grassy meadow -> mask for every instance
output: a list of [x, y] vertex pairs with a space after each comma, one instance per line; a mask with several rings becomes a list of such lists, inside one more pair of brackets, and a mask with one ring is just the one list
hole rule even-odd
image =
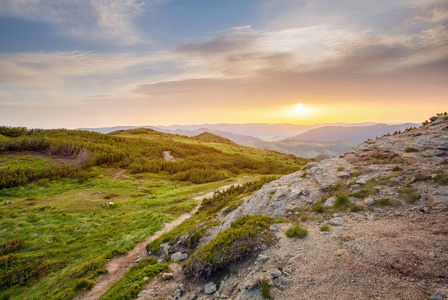
[[[194, 197], [207, 192], [213, 191], [238, 179], [241, 184], [271, 173], [284, 174], [297, 170], [307, 161], [293, 156], [257, 149], [243, 147], [218, 140], [208, 141], [159, 133], [132, 134], [125, 132], [106, 135], [95, 133], [65, 130], [14, 131], [9, 137], [7, 128], [2, 128], [0, 147], [0, 299], [72, 299], [93, 285], [98, 276], [106, 272], [104, 266], [108, 259], [126, 252], [161, 228], [163, 223], [171, 221], [183, 213], [191, 211], [197, 204]], [[171, 163], [162, 160], [162, 151], [171, 151], [176, 160]], [[236, 203], [234, 197], [225, 201]]]

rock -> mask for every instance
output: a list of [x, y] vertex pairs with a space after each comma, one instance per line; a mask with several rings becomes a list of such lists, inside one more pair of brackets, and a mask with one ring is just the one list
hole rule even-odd
[[263, 262], [267, 262], [265, 261], [269, 260], [269, 257], [261, 254], [257, 257], [256, 261]]
[[168, 253], [170, 246], [171, 245], [167, 242], [168, 243], [162, 243], [159, 248], [160, 253], [166, 256], [170, 255], [169, 254], [169, 251]]
[[244, 289], [251, 290], [257, 287], [257, 281], [253, 279], [249, 279], [244, 282], [243, 287]]
[[373, 197], [369, 197], [365, 199], [364, 198], [364, 202], [367, 206], [371, 206], [375, 204], [375, 201]]
[[431, 294], [430, 300], [441, 300], [445, 299], [446, 294], [442, 294], [437, 292], [435, 293], [432, 295]]
[[367, 182], [363, 179], [358, 179], [354, 182], [357, 184], [361, 185], [365, 185]]
[[270, 225], [270, 230], [274, 232], [278, 232], [279, 228], [280, 228], [279, 225], [275, 224], [271, 226]]
[[262, 282], [265, 282], [270, 286], [274, 285], [272, 275], [266, 272], [262, 272], [257, 278], [257, 282], [260, 287], [262, 284]]
[[428, 157], [440, 156], [444, 154], [444, 151], [436, 149], [429, 149], [425, 151], [422, 154], [423, 156]]
[[344, 219], [343, 219], [339, 217], [334, 217], [329, 220], [329, 223], [334, 226], [342, 226], [344, 223]]
[[112, 206], [114, 205], [114, 202], [108, 202], [107, 205]]
[[433, 194], [433, 195], [448, 196], [448, 190], [436, 190]]
[[398, 176], [396, 177], [390, 178], [390, 181], [397, 182], [401, 181], [403, 178], [403, 176]]
[[182, 291], [179, 289], [178, 289], [173, 292], [173, 296], [177, 299], [181, 297], [182, 295]]
[[144, 280], [142, 281], [148, 281], [149, 279], [149, 278], [145, 276], [146, 277], [141, 278]]
[[302, 170], [306, 170], [310, 169], [314, 167], [316, 167], [320, 164], [316, 162], [311, 162], [307, 164], [302, 168]]
[[369, 166], [369, 169], [373, 171], [381, 171], [382, 170], [381, 167], [375, 166]]
[[309, 195], [309, 191], [305, 189], [301, 191], [301, 194], [304, 196], [308, 196]]
[[282, 275], [282, 272], [276, 268], [274, 268], [269, 271], [269, 272], [273, 278], [276, 278]]
[[141, 257], [137, 257], [136, 261], [135, 259], [134, 262], [135, 264], [141, 261], [143, 259]]
[[184, 293], [186, 292], [185, 288], [183, 284], [179, 284], [181, 285], [179, 287], [183, 294]]
[[163, 154], [164, 160], [167, 161], [173, 161], [174, 159], [174, 157], [170, 155], [171, 151], [164, 151]]
[[216, 284], [212, 283], [214, 282], [210, 282], [206, 284], [204, 288], [204, 292], [206, 295], [210, 295], [215, 293], [217, 290]]
[[292, 265], [288, 265], [284, 270], [284, 273], [290, 275], [292, 272], [293, 267]]
[[174, 279], [174, 277], [173, 273], [162, 273], [162, 279], [165, 281]]
[[335, 203], [336, 197], [334, 196], [327, 198], [324, 204], [324, 207], [333, 207], [334, 203]]
[[186, 260], [188, 257], [189, 256], [185, 253], [177, 252], [171, 255], [171, 261], [176, 262], [178, 262]]
[[342, 171], [338, 172], [337, 173], [337, 177], [342, 178], [348, 178], [350, 177], [350, 173]]
[[448, 142], [444, 142], [440, 144], [436, 147], [439, 149], [444, 150], [448, 150]]
[[150, 290], [145, 290], [141, 292], [137, 295], [137, 298], [141, 298], [145, 296], [149, 296], [154, 297], [158, 296], [153, 292], [155, 291], [148, 289]]

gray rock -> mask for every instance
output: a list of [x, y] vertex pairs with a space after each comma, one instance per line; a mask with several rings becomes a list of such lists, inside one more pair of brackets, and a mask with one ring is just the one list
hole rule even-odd
[[269, 257], [261, 254], [259, 255], [258, 256], [256, 260], [260, 262], [265, 262], [270, 259], [269, 258]]
[[371, 206], [375, 204], [375, 201], [373, 197], [369, 197], [365, 199], [364, 198], [364, 202], [367, 206]]
[[276, 278], [282, 275], [282, 272], [276, 268], [274, 268], [269, 271], [273, 278]]
[[436, 147], [439, 149], [444, 150], [448, 150], [448, 142], [443, 142]]
[[423, 156], [428, 157], [440, 156], [444, 154], [444, 151], [436, 149], [429, 149], [425, 151], [422, 154]]
[[324, 207], [333, 207], [334, 203], [335, 203], [336, 197], [334, 196], [327, 198], [324, 204]]
[[251, 290], [257, 287], [257, 281], [253, 279], [249, 279], [244, 282], [243, 287], [244, 289]]
[[142, 281], [148, 281], [149, 279], [149, 278], [145, 276], [146, 277], [141, 278], [144, 280]]
[[437, 190], [432, 194], [437, 195], [444, 196], [448, 196], [448, 190]]
[[442, 294], [437, 292], [435, 293], [432, 295], [431, 294], [430, 300], [441, 300], [445, 299], [446, 294]]
[[137, 295], [137, 298], [141, 298], [147, 296], [156, 297], [157, 295], [153, 292], [155, 291], [148, 289], [150, 290], [145, 290], [141, 292]]
[[262, 272], [257, 278], [258, 285], [261, 286], [262, 284], [262, 282], [266, 282], [269, 286], [272, 286], [274, 284], [273, 279], [271, 274], [266, 272]]
[[396, 177], [390, 178], [390, 181], [397, 182], [401, 181], [403, 178], [403, 176], [398, 176]]
[[316, 162], [311, 162], [307, 164], [302, 168], [302, 170], [306, 170], [310, 169], [314, 167], [316, 167], [320, 164]]
[[160, 253], [167, 256], [169, 255], [169, 254], [168, 250], [169, 252], [170, 245], [167, 241], [166, 243], [162, 243], [159, 248]]
[[284, 273], [290, 275], [292, 272], [293, 267], [292, 265], [288, 265], [284, 270]]
[[344, 223], [344, 219], [343, 219], [339, 217], [334, 217], [329, 220], [329, 223], [334, 226], [342, 226]]
[[212, 283], [214, 282], [210, 282], [206, 284], [204, 288], [204, 292], [206, 295], [210, 295], [215, 293], [217, 290], [216, 284]]
[[171, 255], [171, 261], [176, 262], [178, 262], [186, 260], [188, 257], [189, 256], [185, 253], [177, 252]]
[[350, 177], [350, 173], [342, 171], [338, 172], [337, 173], [337, 177], [342, 178], [348, 178]]
[[363, 179], [358, 179], [354, 182], [357, 184], [361, 185], [365, 185], [366, 183], [367, 182]]
[[173, 296], [177, 299], [179, 299], [182, 295], [182, 291], [179, 289], [178, 289], [173, 292]]
[[373, 171], [381, 171], [382, 170], [381, 167], [375, 166], [369, 166], [369, 169]]

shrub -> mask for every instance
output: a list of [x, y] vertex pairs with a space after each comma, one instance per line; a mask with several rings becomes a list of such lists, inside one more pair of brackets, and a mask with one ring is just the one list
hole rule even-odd
[[414, 152], [418, 152], [418, 149], [417, 149], [413, 147], [408, 147], [403, 150], [407, 153]]
[[268, 283], [266, 281], [262, 281], [261, 286], [261, 294], [264, 300], [265, 299], [271, 299], [270, 291], [270, 287]]
[[82, 279], [78, 280], [74, 288], [77, 292], [78, 291], [85, 289], [91, 289], [94, 285], [94, 281], [84, 278], [80, 278]]
[[447, 185], [448, 183], [448, 178], [447, 174], [442, 172], [438, 172], [438, 173], [434, 178], [435, 181], [440, 184]]
[[399, 166], [395, 166], [392, 170], [393, 171], [400, 171], [401, 170]]
[[323, 224], [325, 225], [321, 225], [319, 228], [321, 232], [328, 232], [329, 230], [330, 229], [328, 224]]
[[303, 228], [298, 224], [287, 229], [285, 233], [287, 237], [293, 238], [294, 237], [303, 238], [307, 236], [308, 232], [305, 228]]
[[312, 208], [311, 206], [313, 212], [323, 212], [324, 210], [324, 208], [320, 202], [315, 202], [314, 204], [313, 202]]
[[17, 239], [13, 239], [9, 240], [3, 244], [0, 245], [0, 256], [2, 256], [10, 253], [21, 248], [26, 240], [22, 239], [16, 238]]
[[274, 223], [276, 219], [260, 215], [254, 215], [252, 216], [245, 216], [233, 222], [230, 228], [220, 233], [213, 239], [206, 244], [202, 246], [190, 256], [183, 266], [183, 270], [187, 277], [209, 277], [217, 271], [223, 270], [227, 270], [231, 263], [235, 262], [252, 253], [259, 249], [264, 245], [272, 245], [275, 241], [275, 235], [269, 230], [270, 225]]
[[388, 198], [385, 198], [376, 200], [375, 201], [374, 205], [377, 207], [389, 206], [393, 204], [392, 203], [390, 199]]
[[419, 199], [421, 198], [421, 194], [419, 194], [415, 188], [411, 187], [405, 187], [403, 188], [398, 190], [399, 195], [401, 196], [406, 203], [413, 203]]
[[336, 200], [333, 207], [336, 209], [341, 209], [347, 206], [348, 206], [349, 202], [348, 196], [343, 194], [341, 195], [339, 195]]

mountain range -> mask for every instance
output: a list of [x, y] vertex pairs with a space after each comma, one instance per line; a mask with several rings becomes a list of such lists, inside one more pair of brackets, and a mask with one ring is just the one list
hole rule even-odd
[[213, 124], [191, 125], [149, 126], [121, 126], [97, 128], [80, 128], [80, 130], [85, 130], [103, 133], [108, 133], [119, 130], [125, 130], [143, 127], [166, 133], [174, 134], [192, 137], [205, 132], [209, 132], [226, 138], [238, 144], [262, 149], [266, 149], [308, 158], [338, 156], [348, 151], [355, 145], [368, 139], [374, 139], [383, 135], [397, 131], [402, 131], [408, 128], [420, 125], [415, 123], [393, 124], [381, 124], [370, 122], [364, 123], [340, 123], [305, 125], [253, 123], [243, 124]]

